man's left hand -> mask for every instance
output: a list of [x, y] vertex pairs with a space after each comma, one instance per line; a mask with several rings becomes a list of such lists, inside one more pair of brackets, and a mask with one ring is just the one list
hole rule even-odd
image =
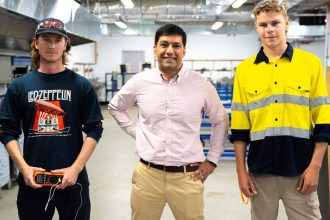
[[317, 189], [319, 178], [319, 169], [314, 168], [310, 166], [309, 166], [303, 173], [300, 178], [298, 183], [298, 187], [297, 189], [300, 193], [304, 194], [308, 194], [312, 192], [315, 192]]
[[215, 167], [210, 164], [206, 159], [205, 161], [201, 163], [191, 164], [191, 166], [199, 166], [197, 170], [191, 174], [192, 178], [194, 178], [195, 181], [201, 180], [204, 183], [208, 176], [214, 171]]
[[52, 170], [52, 172], [63, 173], [64, 176], [63, 177], [61, 184], [60, 184], [55, 188], [60, 189], [64, 189], [69, 186], [75, 185], [76, 182], [79, 174], [81, 172], [73, 166], [65, 168], [56, 170]]

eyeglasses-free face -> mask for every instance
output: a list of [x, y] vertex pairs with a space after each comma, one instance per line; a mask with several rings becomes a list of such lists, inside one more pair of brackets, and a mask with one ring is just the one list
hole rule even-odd
[[272, 11], [268, 12], [262, 12], [258, 15], [256, 17], [255, 24], [256, 30], [259, 36], [264, 48], [267, 48], [272, 50], [277, 48], [286, 48], [287, 44], [286, 43], [286, 33], [288, 29], [289, 25], [289, 22], [287, 17], [281, 13], [280, 13]]
[[178, 35], [165, 35], [160, 37], [156, 45], [154, 45], [154, 54], [157, 60], [160, 71], [164, 74], [173, 76], [178, 73], [182, 66], [182, 61], [185, 55], [186, 51], [182, 41], [182, 36]]

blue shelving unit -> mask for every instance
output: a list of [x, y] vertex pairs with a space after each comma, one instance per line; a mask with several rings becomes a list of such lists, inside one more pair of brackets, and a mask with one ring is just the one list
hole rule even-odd
[[[232, 94], [233, 88], [232, 90], [232, 85], [226, 84], [224, 84], [219, 82], [214, 85], [221, 100], [228, 114], [229, 120], [230, 122], [231, 118], [231, 106]], [[203, 131], [200, 136], [201, 142], [203, 143], [204, 147], [204, 152], [205, 156], [208, 152], [208, 149], [207, 144], [210, 140], [211, 132], [211, 124], [208, 119], [207, 115], [203, 114], [202, 117], [201, 130]], [[233, 160], [235, 159], [235, 155], [234, 150], [232, 145], [227, 140], [227, 145], [225, 150], [221, 155], [221, 159], [226, 159]]]

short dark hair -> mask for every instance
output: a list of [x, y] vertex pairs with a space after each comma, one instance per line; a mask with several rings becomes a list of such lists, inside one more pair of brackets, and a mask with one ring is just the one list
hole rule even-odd
[[182, 37], [182, 41], [185, 48], [186, 44], [186, 34], [182, 28], [174, 24], [167, 24], [163, 26], [162, 26], [156, 31], [155, 38], [155, 45], [157, 45], [158, 41], [161, 36], [178, 35]]

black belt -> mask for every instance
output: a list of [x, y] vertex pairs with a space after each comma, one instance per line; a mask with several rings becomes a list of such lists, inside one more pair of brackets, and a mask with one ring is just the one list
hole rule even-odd
[[146, 165], [151, 167], [157, 169], [167, 172], [192, 172], [198, 169], [198, 166], [192, 166], [188, 165], [180, 166], [170, 166], [154, 164], [146, 161], [141, 158], [140, 161], [141, 162]]

